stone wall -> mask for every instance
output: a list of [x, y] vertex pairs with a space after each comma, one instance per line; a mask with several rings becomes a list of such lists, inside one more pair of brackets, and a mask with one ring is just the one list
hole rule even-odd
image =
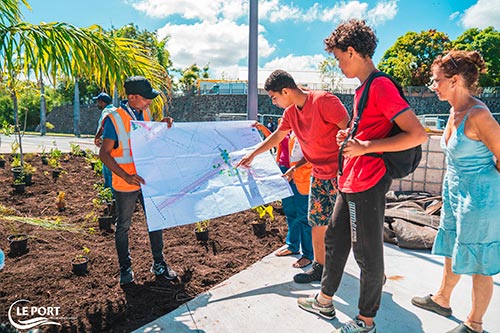
[[[171, 116], [178, 122], [211, 121], [217, 120], [217, 114], [222, 113], [241, 113], [246, 114], [247, 95], [202, 95], [200, 96], [184, 96], [173, 98], [169, 108]], [[418, 115], [425, 114], [430, 114], [447, 113], [449, 109], [449, 104], [438, 100], [436, 96], [430, 97], [408, 97], [410, 103]], [[73, 111], [72, 106], [66, 106], [53, 109], [46, 119], [55, 126], [53, 132], [68, 133], [74, 133], [73, 126]], [[100, 113], [96, 106], [82, 106], [80, 112], [80, 132], [83, 134], [94, 134], [96, 129]], [[258, 104], [258, 113], [265, 114], [281, 115], [283, 110], [273, 105], [270, 98], [266, 95], [259, 95]], [[484, 98], [483, 100], [489, 107], [492, 112], [496, 113], [500, 113], [500, 99], [496, 98]], [[339, 94], [338, 96], [342, 101], [348, 110], [352, 111], [353, 95], [349, 94]]]

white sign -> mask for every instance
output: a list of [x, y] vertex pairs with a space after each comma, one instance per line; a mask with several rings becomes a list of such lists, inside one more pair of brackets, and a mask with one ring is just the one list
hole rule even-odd
[[254, 160], [250, 168], [234, 168], [239, 160], [257, 144], [262, 140], [257, 130], [253, 127], [254, 121], [209, 122], [175, 123], [168, 129], [166, 123], [132, 121], [131, 144], [137, 172], [146, 182], [142, 187], [149, 231], [153, 231], [213, 218], [241, 211], [290, 196], [292, 192], [288, 183], [283, 177], [272, 155], [268, 153], [259, 154]]

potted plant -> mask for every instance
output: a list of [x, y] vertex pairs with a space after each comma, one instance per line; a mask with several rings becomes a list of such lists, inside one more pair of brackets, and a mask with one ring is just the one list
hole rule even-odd
[[88, 272], [88, 265], [89, 259], [88, 254], [90, 251], [87, 247], [83, 247], [82, 252], [84, 253], [82, 254], [78, 254], [71, 260], [72, 266], [72, 270], [74, 274], [79, 276], [86, 275]]
[[20, 256], [28, 252], [28, 242], [29, 236], [26, 234], [15, 234], [8, 236], [8, 238], [7, 238], [9, 242], [10, 248], [9, 256], [14, 257]]
[[114, 205], [113, 194], [111, 188], [104, 188], [103, 184], [98, 183], [94, 185], [94, 189], [98, 190], [97, 198], [93, 199], [92, 201], [96, 210], [99, 211], [102, 207], [102, 214], [104, 215], [98, 217], [99, 229], [109, 231], [114, 219], [113, 215]]
[[0, 168], [5, 168], [5, 163], [6, 161], [3, 155], [0, 155]]
[[14, 179], [14, 185], [15, 191], [16, 193], [21, 194], [25, 192], [25, 188], [26, 184], [25, 181], [24, 174], [21, 173], [18, 177]]
[[42, 146], [41, 147], [41, 152], [40, 156], [42, 164], [44, 165], [48, 165], [48, 159], [46, 151], [46, 146], [44, 145]]
[[252, 227], [254, 234], [258, 237], [262, 237], [265, 235], [266, 231], [266, 224], [267, 220], [274, 221], [273, 208], [271, 205], [265, 206], [266, 205], [262, 205], [253, 208], [259, 215], [259, 219], [255, 221], [251, 222]]
[[203, 220], [195, 223], [195, 235], [197, 240], [200, 241], [208, 241], [209, 237], [208, 236], [208, 229], [210, 222], [210, 220]]
[[102, 171], [102, 163], [99, 157], [91, 153], [89, 154], [87, 154], [85, 158], [88, 163], [90, 164], [92, 170], [93, 170], [98, 174], [100, 174]]
[[63, 191], [59, 191], [56, 197], [56, 206], [59, 212], [60, 212], [64, 211], [66, 207], [65, 199], [65, 192]]
[[26, 162], [23, 163], [23, 167], [22, 169], [24, 174], [25, 184], [28, 186], [32, 185], [32, 176], [33, 174], [36, 170], [32, 165]]
[[11, 172], [12, 170], [14, 180], [20, 176], [23, 171], [23, 170], [19, 156], [15, 155], [14, 156], [11, 165]]
[[81, 148], [78, 144], [70, 143], [70, 154], [74, 156], [81, 156], [85, 157], [86, 156], [86, 152], [83, 150]]
[[59, 177], [62, 170], [59, 160], [56, 158], [51, 157], [48, 161], [49, 166], [52, 167], [52, 178], [55, 180]]

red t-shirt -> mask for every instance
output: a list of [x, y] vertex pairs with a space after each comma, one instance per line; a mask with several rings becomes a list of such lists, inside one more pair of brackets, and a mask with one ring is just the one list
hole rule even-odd
[[339, 129], [337, 124], [346, 118], [348, 114], [342, 102], [335, 96], [330, 93], [322, 91], [309, 91], [306, 102], [301, 110], [296, 105], [292, 105], [285, 109], [279, 129], [287, 131], [293, 130], [300, 144], [303, 153], [306, 160], [312, 164], [312, 173], [314, 177], [321, 179], [330, 179], [337, 176], [338, 168], [338, 152], [339, 148], [336, 142], [336, 135]]
[[[393, 126], [392, 122], [398, 115], [410, 109], [408, 103], [401, 97], [397, 88], [388, 78], [382, 77], [374, 79], [371, 85], [367, 103], [361, 117], [355, 137], [362, 141], [367, 140], [386, 138]], [[343, 175], [339, 177], [338, 182], [339, 188], [342, 192], [349, 193], [357, 193], [365, 191], [371, 188], [377, 184], [386, 172], [386, 168], [382, 159], [377, 157], [363, 156], [349, 158], [344, 158], [343, 171]], [[357, 106], [365, 86], [364, 84], [355, 90], [355, 98], [353, 119], [357, 118]]]

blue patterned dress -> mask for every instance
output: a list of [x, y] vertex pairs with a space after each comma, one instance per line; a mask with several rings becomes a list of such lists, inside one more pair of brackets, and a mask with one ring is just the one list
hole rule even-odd
[[457, 274], [478, 274], [490, 276], [500, 272], [500, 174], [496, 169], [492, 152], [480, 141], [470, 139], [465, 135], [464, 130], [467, 114], [455, 132], [451, 134], [447, 145], [443, 134], [441, 141], [441, 146], [446, 155], [447, 169], [443, 182], [443, 205], [440, 224], [433, 248], [433, 254], [442, 255], [452, 258], [452, 271]]

